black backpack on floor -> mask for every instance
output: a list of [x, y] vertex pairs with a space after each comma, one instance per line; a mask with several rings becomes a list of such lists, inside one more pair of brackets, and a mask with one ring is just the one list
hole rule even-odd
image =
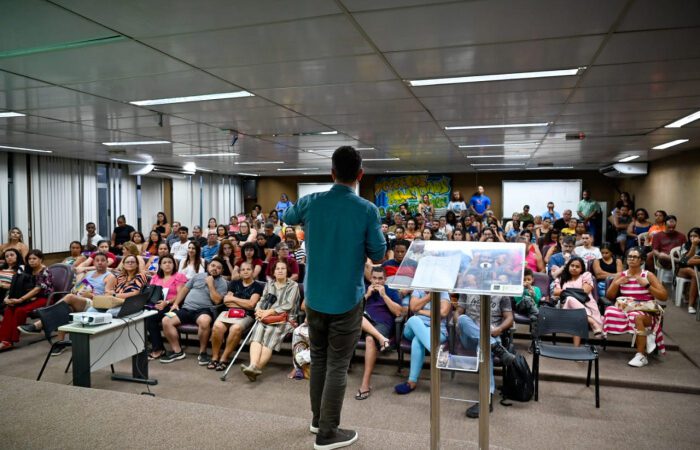
[[504, 401], [509, 399], [521, 402], [527, 402], [531, 400], [534, 394], [534, 377], [524, 356], [516, 353], [514, 363], [509, 366], [504, 366], [503, 373], [503, 385], [501, 389], [501, 394], [502, 398], [500, 403], [505, 406], [513, 405]]

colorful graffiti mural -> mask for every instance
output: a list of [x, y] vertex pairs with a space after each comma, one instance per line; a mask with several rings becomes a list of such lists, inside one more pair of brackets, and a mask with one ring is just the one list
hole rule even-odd
[[415, 213], [423, 195], [428, 194], [435, 208], [445, 208], [449, 202], [451, 190], [451, 178], [447, 176], [419, 175], [411, 175], [407, 176], [381, 177], [375, 181], [375, 203], [383, 216], [387, 210], [394, 212], [398, 210], [400, 204], [407, 203], [410, 211]]

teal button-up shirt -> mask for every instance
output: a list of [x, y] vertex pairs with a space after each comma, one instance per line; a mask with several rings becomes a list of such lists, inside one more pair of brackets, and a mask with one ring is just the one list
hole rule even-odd
[[364, 266], [367, 256], [374, 261], [382, 260], [386, 251], [386, 241], [381, 229], [379, 212], [376, 206], [355, 194], [352, 188], [336, 183], [329, 191], [307, 195], [287, 209], [283, 217], [284, 222], [291, 225], [303, 224], [305, 234], [307, 266], [304, 284], [306, 305], [316, 311], [328, 314], [342, 314], [354, 308], [362, 299], [365, 291], [364, 280]]

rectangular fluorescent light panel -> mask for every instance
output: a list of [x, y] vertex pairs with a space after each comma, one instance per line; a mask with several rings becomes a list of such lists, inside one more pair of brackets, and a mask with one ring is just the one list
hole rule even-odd
[[665, 128], [679, 128], [687, 124], [696, 120], [700, 119], [700, 111], [698, 111], [694, 113], [677, 120], [665, 126]]
[[275, 169], [278, 171], [308, 171], [319, 170], [319, 168], [314, 168], [309, 167], [305, 168], [281, 168]]
[[480, 167], [485, 166], [483, 167], [500, 166], [524, 166], [527, 164], [523, 163], [482, 163], [478, 164], [471, 164], [472, 167]]
[[326, 131], [320, 132], [317, 134], [324, 135], [334, 135], [338, 134], [338, 131], [333, 130], [335, 131]]
[[246, 176], [257, 177], [260, 175], [256, 174], [250, 173], [239, 172], [238, 175], [241, 176]]
[[238, 165], [253, 165], [274, 164], [284, 164], [284, 162], [282, 161], [261, 161], [241, 162], [240, 161], [233, 164]]
[[169, 141], [162, 140], [160, 141], [136, 141], [114, 142], [103, 142], [102, 144], [106, 146], [128, 146], [147, 145], [151, 145], [168, 144], [172, 143]]
[[0, 112], [0, 118], [6, 118], [19, 117], [23, 117], [26, 115], [25, 114], [14, 112]]
[[515, 73], [457, 77], [419, 80], [409, 80], [409, 84], [414, 87], [451, 84], [470, 83], [494, 81], [500, 81], [524, 79], [543, 78], [551, 77], [570, 76], [577, 75], [581, 71], [585, 69], [585, 67], [571, 69]]
[[551, 166], [547, 167], [529, 167], [525, 169], [527, 170], [556, 170], [571, 169], [575, 168], [572, 166]]
[[631, 161], [636, 159], [640, 157], [639, 155], [633, 155], [626, 157], [620, 160], [618, 161], [622, 163], [623, 163]]
[[199, 157], [215, 157], [219, 156], [224, 157], [235, 156], [239, 156], [239, 153], [229, 152], [231, 153], [218, 153], [196, 154], [178, 154], [178, 156], [183, 157], [190, 157], [194, 158]]
[[370, 162], [389, 161], [399, 161], [400, 159], [401, 158], [394, 157], [392, 158], [370, 158], [364, 159], [361, 161], [366, 162]]
[[151, 164], [151, 162], [137, 160], [133, 160], [116, 158], [110, 158], [111, 161], [117, 162], [121, 162], [135, 164]]
[[427, 173], [430, 171], [426, 170], [386, 170], [385, 173]]
[[491, 158], [515, 159], [523, 159], [530, 158], [530, 155], [467, 155], [466, 158], [469, 159]]
[[680, 139], [672, 141], [653, 147], [652, 149], [657, 150], [662, 150], [678, 145], [682, 144], [689, 141], [689, 139]]
[[498, 147], [530, 147], [535, 146], [541, 143], [538, 141], [529, 141], [527, 142], [518, 142], [508, 143], [508, 142], [501, 144], [494, 144], [472, 145], [458, 145], [459, 148], [475, 148]]
[[53, 151], [47, 150], [36, 149], [26, 148], [19, 147], [5, 146], [0, 145], [0, 148], [8, 149], [13, 150], [25, 151], [43, 153], [53, 153]]
[[447, 131], [454, 130], [462, 130], [485, 129], [515, 128], [538, 127], [544, 127], [549, 126], [550, 122], [543, 122], [539, 123], [530, 123], [510, 124], [488, 125], [462, 126], [450, 126], [443, 128]]
[[239, 91], [235, 92], [212, 94], [192, 96], [157, 99], [134, 101], [128, 103], [138, 106], [145, 106], [183, 103], [227, 99], [255, 96], [251, 93], [246, 91]]

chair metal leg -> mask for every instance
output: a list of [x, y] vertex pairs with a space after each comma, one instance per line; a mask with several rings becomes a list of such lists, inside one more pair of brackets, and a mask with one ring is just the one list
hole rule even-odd
[[538, 401], [539, 379], [539, 356], [536, 352], [533, 355], [533, 367], [535, 388], [534, 397], [535, 401]]
[[590, 387], [591, 371], [593, 362], [589, 360], [587, 374], [586, 387]]
[[112, 375], [113, 373], [114, 375], [115, 371], [114, 366], [112, 365], [110, 365]]
[[595, 360], [595, 392], [596, 408], [600, 407], [599, 386], [599, 360], [597, 357]]
[[37, 378], [37, 381], [40, 381], [44, 371], [55, 345], [55, 343], [54, 343], [49, 350]]
[[65, 370], [64, 373], [67, 373], [71, 366], [72, 364], [73, 358], [71, 355], [71, 357], [68, 364], [67, 365]]

